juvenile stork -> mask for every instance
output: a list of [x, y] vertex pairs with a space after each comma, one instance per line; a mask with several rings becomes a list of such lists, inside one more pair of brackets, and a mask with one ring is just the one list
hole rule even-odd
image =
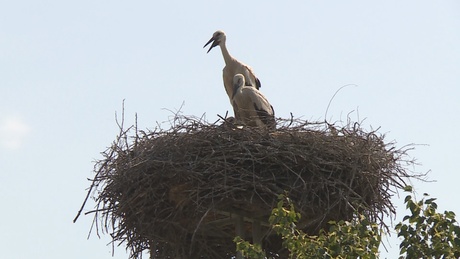
[[246, 85], [253, 86], [258, 90], [261, 86], [260, 80], [257, 78], [251, 68], [243, 63], [232, 57], [229, 53], [226, 46], [226, 35], [223, 31], [219, 30], [213, 34], [211, 39], [205, 44], [203, 48], [207, 46], [212, 43], [207, 53], [216, 46], [220, 46], [223, 57], [225, 62], [225, 66], [223, 70], [223, 76], [224, 86], [227, 94], [232, 101], [233, 95], [233, 79], [236, 74], [240, 74], [244, 75], [245, 79]]
[[254, 87], [245, 85], [245, 77], [241, 74], [236, 74], [233, 79], [233, 84], [232, 103], [235, 113], [235, 117], [242, 123], [248, 126], [262, 128], [275, 129], [276, 124], [274, 117], [274, 110], [264, 95]]

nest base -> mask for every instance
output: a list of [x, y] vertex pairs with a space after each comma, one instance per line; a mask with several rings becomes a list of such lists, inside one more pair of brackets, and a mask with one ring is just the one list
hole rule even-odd
[[405, 150], [395, 149], [392, 143], [384, 143], [384, 136], [374, 131], [366, 133], [357, 123], [339, 127], [326, 123], [310, 123], [303, 121], [279, 120], [277, 130], [268, 132], [236, 127], [226, 124], [209, 124], [196, 119], [178, 116], [171, 129], [146, 132], [136, 130], [132, 138], [128, 136], [129, 130], [122, 129], [116, 141], [104, 154], [105, 158], [97, 163], [92, 187], [97, 188], [95, 218], [102, 228], [111, 233], [115, 242], [125, 243], [132, 253], [131, 258], [140, 258], [144, 249], [151, 249], [153, 258], [231, 258], [235, 253], [234, 237], [238, 235], [262, 244], [268, 256], [278, 257], [283, 254], [280, 238], [274, 235], [268, 223], [269, 215], [277, 203], [279, 194], [286, 192], [302, 216], [297, 227], [309, 234], [317, 234], [329, 221], [352, 220], [356, 212], [366, 215], [371, 220], [384, 225], [382, 216], [395, 214], [390, 199], [395, 190], [405, 185], [403, 179], [411, 176], [403, 167]]

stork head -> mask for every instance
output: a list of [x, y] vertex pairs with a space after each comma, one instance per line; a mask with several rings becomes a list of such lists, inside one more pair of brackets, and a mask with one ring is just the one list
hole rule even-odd
[[210, 50], [216, 46], [220, 45], [221, 43], [225, 43], [226, 37], [226, 36], [224, 32], [225, 31], [219, 30], [215, 32], [214, 33], [211, 39], [205, 44], [203, 48], [204, 48], [212, 42], [212, 44], [207, 52], [208, 54]]
[[245, 77], [241, 74], [236, 74], [233, 78], [233, 86], [235, 90], [240, 88], [241, 87], [245, 85]]

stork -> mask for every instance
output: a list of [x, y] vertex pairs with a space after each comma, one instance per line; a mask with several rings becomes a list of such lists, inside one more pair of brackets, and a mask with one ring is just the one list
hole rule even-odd
[[216, 46], [220, 46], [223, 57], [225, 62], [225, 66], [223, 70], [223, 76], [224, 86], [227, 94], [232, 101], [233, 87], [233, 79], [236, 74], [240, 74], [244, 75], [246, 84], [248, 86], [252, 85], [258, 90], [261, 86], [260, 80], [257, 78], [251, 68], [243, 63], [232, 57], [229, 53], [226, 47], [226, 35], [223, 31], [219, 30], [213, 34], [211, 39], [205, 44], [203, 48], [207, 47], [212, 41], [212, 43], [207, 53]]
[[232, 103], [237, 120], [247, 126], [262, 128], [275, 129], [274, 109], [270, 104], [265, 96], [258, 90], [254, 87], [245, 85], [245, 77], [241, 74], [236, 74], [233, 79], [233, 84]]

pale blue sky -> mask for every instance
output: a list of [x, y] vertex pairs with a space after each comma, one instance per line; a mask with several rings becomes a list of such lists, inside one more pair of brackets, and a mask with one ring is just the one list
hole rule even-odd
[[[231, 108], [222, 83], [223, 60], [218, 48], [207, 54], [202, 47], [217, 28], [227, 32], [227, 45], [232, 55], [251, 66], [262, 82], [262, 91], [274, 106], [277, 116], [288, 117], [291, 111], [296, 117], [312, 120], [323, 120], [328, 102], [337, 89], [348, 84], [357, 85], [344, 88], [334, 99], [328, 112], [328, 119], [332, 121], [345, 120], [349, 111], [353, 120], [365, 120], [363, 126], [377, 128], [399, 147], [412, 143], [423, 144], [410, 153], [422, 164], [413, 169], [422, 172], [432, 170], [429, 176], [433, 183], [413, 182], [419, 195], [426, 192], [439, 199], [440, 210], [452, 210], [460, 215], [458, 162], [460, 141], [456, 133], [460, 125], [460, 3], [456, 1], [387, 1], [378, 3], [365, 1], [266, 1], [262, 4], [245, 1], [38, 1], [3, 1], [0, 5], [0, 198], [2, 204], [0, 248], [0, 258], [112, 258], [109, 236], [86, 238], [92, 220], [91, 216], [81, 217], [74, 225], [72, 221], [86, 193], [95, 160], [101, 159], [100, 153], [114, 140], [117, 130], [114, 118], [115, 111], [119, 112], [124, 98], [127, 123], [133, 123], [136, 112], [140, 128], [151, 128], [172, 114], [165, 109], [176, 110], [185, 102], [183, 113], [201, 116], [204, 112], [211, 122]], [[396, 258], [398, 244], [394, 236], [390, 241], [390, 251], [381, 257]], [[123, 248], [115, 248], [115, 258], [128, 258]], [[401, 207], [404, 195], [394, 202]], [[406, 211], [400, 208], [397, 223]]]

